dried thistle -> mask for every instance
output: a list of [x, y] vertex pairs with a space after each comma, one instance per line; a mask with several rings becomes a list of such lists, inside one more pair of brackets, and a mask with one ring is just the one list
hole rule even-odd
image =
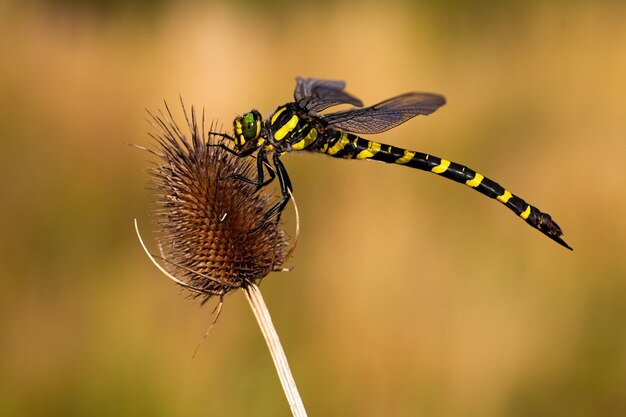
[[[254, 178], [256, 168], [251, 159], [238, 157], [221, 146], [220, 138], [205, 133], [204, 116], [199, 127], [193, 106], [190, 119], [182, 105], [191, 136], [189, 140], [175, 122], [166, 103], [166, 113], [150, 114], [156, 133], [151, 135], [159, 146], [157, 150], [142, 148], [159, 157], [150, 172], [153, 186], [157, 193], [156, 225], [159, 236], [160, 258], [167, 266], [160, 265], [149, 252], [142, 240], [135, 221], [135, 227], [142, 246], [155, 265], [171, 279], [205, 301], [214, 296], [220, 297], [216, 318], [219, 314], [224, 294], [238, 288], [243, 289], [268, 346], [287, 399], [294, 417], [306, 417], [306, 413], [277, 334], [257, 283], [270, 272], [277, 269], [293, 253], [295, 242], [288, 251], [286, 235], [277, 221], [268, 221], [263, 217], [273, 205], [270, 194], [243, 180]], [[296, 241], [298, 236], [298, 214], [296, 209]]]
[[231, 290], [245, 286], [250, 283], [256, 283], [285, 261], [288, 255], [286, 235], [277, 222], [264, 220], [263, 215], [274, 205], [270, 194], [239, 178], [253, 179], [257, 173], [254, 159], [238, 157], [220, 146], [221, 139], [206, 133], [203, 114], [200, 127], [193, 107], [190, 118], [182, 106], [190, 133], [189, 140], [176, 123], [166, 103], [166, 112], [158, 115], [150, 114], [156, 134], [150, 134], [158, 144], [158, 149], [151, 152], [160, 158], [151, 172], [151, 179], [157, 194], [156, 222], [162, 253], [161, 257], [167, 264], [168, 271], [193, 290], [195, 295], [205, 297], [204, 302], [212, 296], [222, 297]]

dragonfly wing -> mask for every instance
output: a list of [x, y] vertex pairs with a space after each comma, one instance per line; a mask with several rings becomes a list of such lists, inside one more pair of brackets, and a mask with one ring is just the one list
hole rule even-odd
[[332, 80], [324, 80], [313, 78], [309, 78], [297, 77], [297, 84], [294, 93], [294, 100], [303, 108], [312, 112], [319, 112], [333, 106], [341, 104], [350, 104], [359, 107], [363, 105], [360, 100], [344, 91], [345, 87], [345, 82]]
[[427, 115], [433, 112], [445, 103], [445, 98], [439, 95], [427, 93], [419, 93], [411, 92], [389, 99], [370, 107], [359, 109], [353, 109], [324, 115], [323, 119], [331, 128], [359, 134], [375, 134], [383, 132], [401, 124], [418, 115]]

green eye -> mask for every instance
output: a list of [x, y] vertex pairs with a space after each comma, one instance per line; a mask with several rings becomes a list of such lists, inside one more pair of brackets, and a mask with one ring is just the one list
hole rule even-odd
[[246, 140], [253, 140], [257, 138], [260, 132], [260, 125], [258, 119], [254, 113], [250, 112], [245, 114], [242, 120], [242, 134]]

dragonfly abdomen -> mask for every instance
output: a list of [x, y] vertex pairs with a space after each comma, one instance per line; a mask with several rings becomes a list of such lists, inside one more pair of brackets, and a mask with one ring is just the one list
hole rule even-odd
[[561, 228], [552, 219], [550, 215], [529, 204], [521, 198], [513, 194], [494, 181], [461, 164], [453, 162], [431, 155], [370, 141], [353, 134], [337, 131], [331, 133], [336, 136], [322, 147], [319, 151], [334, 157], [350, 159], [370, 159], [387, 163], [393, 163], [434, 173], [457, 182], [462, 183], [491, 198], [499, 201], [533, 227], [563, 246], [572, 249], [561, 237], [562, 233]]

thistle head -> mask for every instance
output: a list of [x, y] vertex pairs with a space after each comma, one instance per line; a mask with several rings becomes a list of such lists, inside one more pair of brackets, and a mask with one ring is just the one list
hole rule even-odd
[[232, 290], [260, 280], [286, 260], [288, 246], [285, 233], [278, 223], [264, 220], [264, 215], [275, 203], [271, 194], [235, 177], [253, 178], [256, 173], [252, 158], [238, 157], [219, 145], [220, 138], [211, 134], [204, 134], [204, 115], [199, 127], [194, 108], [189, 117], [184, 109], [189, 133], [184, 133], [175, 122], [166, 103], [166, 112], [156, 116], [151, 114], [156, 133], [151, 135], [158, 145], [152, 152], [158, 158], [151, 172], [151, 179], [157, 194], [156, 222], [161, 250], [161, 259], [169, 273], [197, 295], [207, 299], [214, 295], [221, 297]]

